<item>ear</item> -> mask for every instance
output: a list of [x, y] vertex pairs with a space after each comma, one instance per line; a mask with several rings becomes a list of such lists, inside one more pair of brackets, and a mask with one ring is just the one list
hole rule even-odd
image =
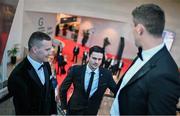
[[142, 35], [144, 32], [144, 26], [142, 24], [138, 24], [136, 27], [136, 30], [139, 35]]
[[37, 53], [37, 48], [38, 47], [34, 46], [32, 48], [33, 53], [37, 54], [35, 53]]

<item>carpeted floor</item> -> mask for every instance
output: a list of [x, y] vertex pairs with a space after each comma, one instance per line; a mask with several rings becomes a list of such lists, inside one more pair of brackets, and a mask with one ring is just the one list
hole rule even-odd
[[[84, 48], [81, 44], [78, 44], [71, 39], [68, 39], [61, 36], [56, 37], [54, 38], [55, 40], [60, 42], [63, 43], [64, 46], [63, 51], [64, 52], [62, 52], [64, 56], [67, 60], [67, 65], [65, 67], [66, 72], [68, 71], [69, 67], [72, 67], [70, 66], [75, 65], [72, 61], [73, 53], [73, 48], [77, 45], [79, 46], [80, 50], [78, 57], [78, 62], [75, 64], [81, 64], [81, 60], [83, 55], [83, 51], [85, 50], [89, 50], [89, 48], [85, 46]], [[123, 57], [123, 62], [124, 64], [121, 71], [120, 76], [121, 77], [128, 68], [130, 65], [132, 61], [129, 59], [124, 59]], [[57, 77], [58, 86], [60, 86], [65, 78], [66, 78], [67, 73], [65, 74], [57, 74], [56, 78]], [[71, 86], [68, 92], [68, 99], [69, 99], [73, 91], [73, 86]], [[116, 82], [118, 82], [120, 78], [116, 76], [113, 76]], [[56, 72], [57, 72], [57, 68], [58, 66], [57, 62], [53, 65], [55, 65]], [[109, 58], [110, 56], [111, 58], [115, 55], [111, 54], [107, 54]]]
[[[85, 50], [89, 50], [89, 48], [87, 47], [82, 47], [81, 44], [79, 44], [75, 43], [72, 39], [67, 39], [61, 36], [56, 37], [53, 39], [57, 39], [55, 40], [59, 41], [64, 44], [63, 52], [62, 52], [65, 57], [66, 57], [67, 61], [67, 65], [65, 67], [66, 71], [66, 73], [69, 68], [70, 67], [75, 64], [71, 61], [73, 56], [73, 49], [75, 45], [78, 45], [80, 49], [80, 52], [78, 56], [78, 60], [77, 64], [81, 64], [81, 60], [83, 55], [83, 51]], [[123, 62], [124, 64], [120, 74], [120, 78], [128, 68], [130, 65], [132, 61], [129, 59], [124, 59], [123, 57]], [[64, 75], [57, 74], [57, 77], [58, 85], [61, 85], [62, 82], [65, 78], [67, 74], [62, 74]], [[108, 54], [109, 57], [115, 56], [112, 54]], [[57, 71], [57, 63], [55, 63], [55, 68]], [[71, 87], [70, 91], [71, 91], [74, 89]]]

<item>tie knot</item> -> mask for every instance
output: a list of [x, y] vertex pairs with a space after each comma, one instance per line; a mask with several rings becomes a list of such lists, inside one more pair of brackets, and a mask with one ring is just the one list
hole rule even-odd
[[40, 70], [43, 66], [44, 68], [44, 64], [43, 64], [37, 69]]
[[92, 75], [94, 75], [96, 73], [92, 71], [91, 74]]

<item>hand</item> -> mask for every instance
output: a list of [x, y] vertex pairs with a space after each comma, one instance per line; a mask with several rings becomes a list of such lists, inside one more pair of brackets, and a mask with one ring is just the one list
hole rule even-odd
[[60, 102], [59, 90], [57, 86], [55, 89], [55, 100], [57, 103], [61, 103]]
[[67, 114], [67, 110], [65, 109], [63, 110], [65, 114]]
[[60, 103], [60, 98], [58, 94], [56, 97], [55, 95], [55, 101], [58, 103]]

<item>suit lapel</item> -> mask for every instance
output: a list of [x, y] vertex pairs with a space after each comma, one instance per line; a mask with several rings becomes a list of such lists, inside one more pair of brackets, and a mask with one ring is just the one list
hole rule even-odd
[[98, 89], [97, 90], [101, 89], [100, 88], [100, 85], [103, 85], [104, 81], [103, 74], [103, 72], [101, 68], [99, 68], [99, 76]]
[[154, 64], [153, 66], [151, 62], [147, 62], [138, 72], [134, 75], [126, 85], [127, 86], [131, 84], [137, 80], [142, 77], [147, 73], [153, 68], [156, 66]]
[[42, 87], [41, 81], [40, 80], [35, 70], [31, 64], [28, 60], [29, 59], [25, 58], [25, 64], [26, 62], [28, 67], [27, 68], [28, 74], [30, 77], [31, 78], [35, 81], [35, 83], [41, 87]]
[[50, 76], [48, 72], [49, 72], [46, 65], [42, 68], [44, 69], [44, 73], [45, 81], [46, 89], [49, 88], [49, 80]]
[[122, 77], [119, 81], [117, 85], [118, 88], [120, 88], [120, 86], [124, 77], [126, 73], [135, 62], [138, 58], [138, 55], [133, 61], [126, 71], [125, 72]]
[[[28, 64], [28, 72], [30, 76], [30, 78], [32, 78], [36, 83], [37, 84], [41, 87], [43, 86], [40, 79], [39, 78], [35, 70], [31, 64], [28, 60], [27, 58], [25, 59], [27, 64]], [[46, 86], [47, 89], [49, 85], [49, 78], [50, 76], [48, 72], [49, 72], [47, 68], [47, 65], [43, 64], [46, 66], [43, 67], [45, 80]]]
[[84, 87], [85, 79], [85, 75], [86, 71], [85, 73], [86, 69], [86, 65], [83, 65], [82, 69], [81, 67], [82, 71], [77, 72], [79, 73], [79, 72], [81, 73], [77, 75], [80, 75], [81, 84], [83, 89], [83, 92], [86, 93], [85, 86]]
[[28, 71], [28, 72], [30, 76], [36, 83], [37, 84], [42, 87], [41, 81], [40, 80], [37, 74], [36, 75], [36, 71], [32, 68], [29, 70]]
[[156, 64], [159, 59], [160, 61], [160, 58], [164, 56], [166, 53], [164, 53], [168, 51], [167, 50], [165, 46], [159, 51], [146, 63], [145, 64], [139, 71], [135, 74], [125, 86], [125, 87], [122, 88], [122, 89], [126, 87], [127, 86], [131, 85], [131, 84], [142, 77], [151, 70], [156, 67]]

